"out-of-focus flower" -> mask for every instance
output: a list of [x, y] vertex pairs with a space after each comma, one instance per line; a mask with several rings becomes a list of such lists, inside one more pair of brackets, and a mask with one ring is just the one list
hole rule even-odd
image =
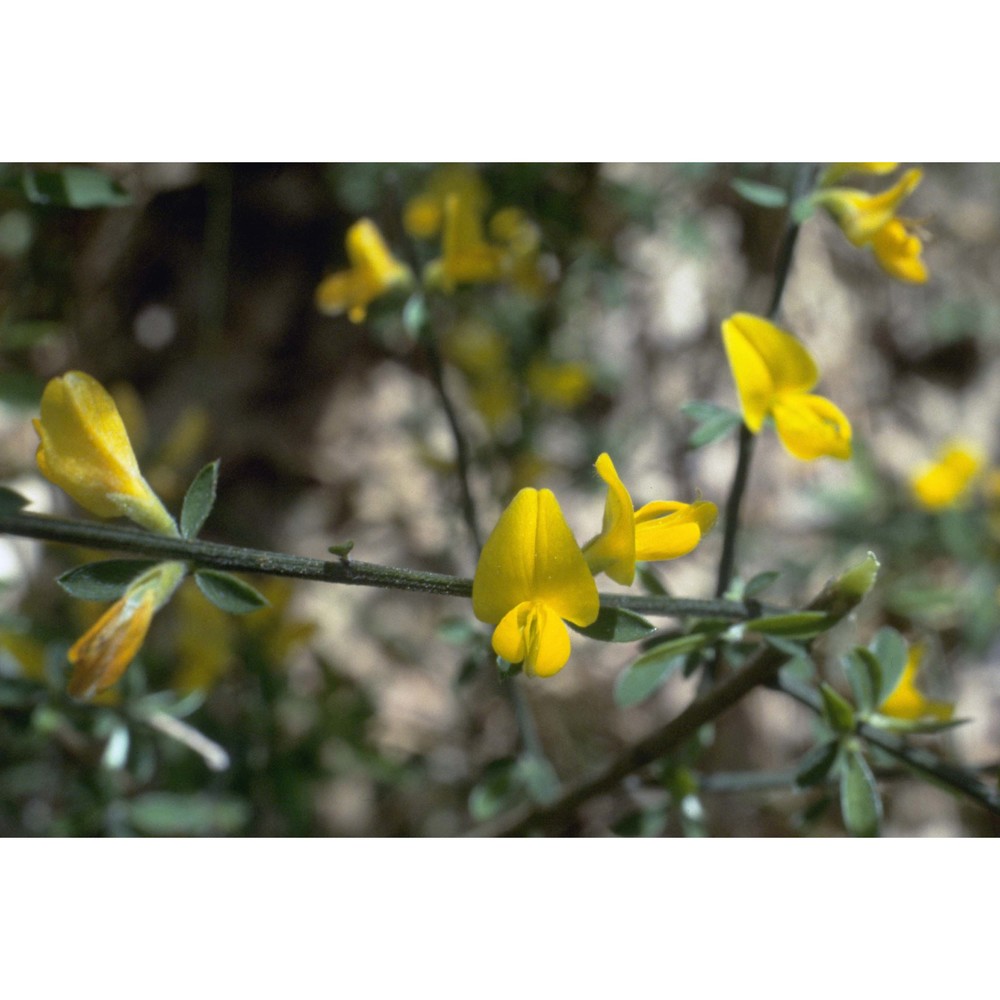
[[508, 256], [507, 269], [512, 284], [527, 295], [539, 296], [544, 293], [547, 282], [540, 260], [541, 248], [541, 231], [535, 222], [531, 220], [523, 210], [515, 207], [509, 207], [500, 210], [493, 215], [489, 225], [491, 236], [506, 247]]
[[323, 280], [316, 290], [316, 302], [319, 309], [327, 315], [338, 315], [345, 311], [352, 322], [359, 323], [365, 319], [368, 307], [374, 300], [394, 289], [408, 287], [413, 281], [410, 270], [393, 256], [376, 225], [371, 220], [364, 218], [355, 223], [348, 229], [345, 240], [349, 266], [347, 270], [334, 273]]
[[455, 194], [480, 215], [486, 211], [489, 201], [489, 191], [473, 167], [467, 164], [453, 164], [440, 167], [431, 174], [424, 191], [410, 199], [405, 206], [403, 219], [404, 227], [409, 234], [418, 238], [430, 238], [440, 232], [443, 223], [446, 198]]
[[857, 189], [836, 187], [821, 187], [811, 196], [814, 202], [826, 208], [852, 244], [859, 247], [870, 245], [880, 266], [893, 277], [910, 283], [925, 283], [928, 277], [926, 267], [921, 259], [922, 245], [910, 222], [897, 216], [898, 207], [922, 180], [922, 171], [916, 167], [905, 172], [894, 186], [880, 193], [872, 194]]
[[137, 654], [144, 641], [154, 614], [168, 601], [185, 576], [188, 567], [184, 562], [171, 561], [160, 563], [133, 582], [126, 591], [69, 650], [68, 658], [73, 667], [68, 686], [68, 693], [75, 698], [89, 699], [115, 684]]
[[590, 393], [592, 382], [587, 366], [578, 362], [559, 362], [538, 355], [529, 363], [526, 374], [526, 381], [529, 391], [537, 399], [559, 409], [572, 410], [584, 402]]
[[481, 212], [471, 198], [460, 194], [449, 194], [445, 200], [441, 257], [429, 263], [425, 269], [424, 280], [427, 285], [451, 293], [459, 284], [496, 282], [505, 277], [509, 269], [505, 248], [488, 243], [484, 238]]
[[738, 312], [722, 323], [722, 332], [727, 354], [739, 395], [745, 424], [752, 433], [758, 433], [768, 415], [773, 417], [778, 436], [787, 451], [798, 459], [807, 461], [826, 455], [847, 460], [851, 454], [851, 427], [845, 415], [830, 400], [808, 392], [818, 381], [818, 369], [806, 348], [791, 334], [760, 317]]
[[47, 383], [41, 401], [40, 418], [32, 421], [41, 440], [35, 457], [41, 472], [82, 506], [101, 517], [125, 516], [151, 531], [173, 535], [178, 533], [175, 522], [141, 474], [124, 424], [113, 400], [100, 383], [85, 373], [72, 371]]
[[608, 454], [603, 452], [595, 463], [595, 468], [608, 487], [601, 533], [584, 547], [584, 556], [593, 574], [605, 572], [610, 578], [623, 585], [630, 585], [634, 580], [636, 561], [658, 561], [676, 558], [692, 551], [714, 524], [717, 516], [717, 506], [711, 502], [698, 501], [693, 504], [671, 501], [652, 501], [635, 512], [630, 494], [620, 479]]
[[594, 580], [580, 549], [564, 519], [557, 500], [550, 491], [528, 488], [520, 490], [502, 515], [484, 547], [475, 574], [472, 593], [473, 611], [479, 620], [496, 626], [492, 639], [494, 651], [512, 663], [523, 662], [527, 674], [549, 677], [562, 669], [571, 654], [570, 638], [564, 619], [582, 627], [594, 623], [599, 611], [599, 598]]
[[497, 432], [515, 420], [520, 412], [518, 384], [510, 365], [507, 339], [497, 330], [485, 323], [473, 320], [468, 320], [454, 326], [442, 340], [442, 354], [464, 374], [469, 384], [470, 400], [491, 431]]
[[966, 442], [954, 441], [942, 447], [934, 461], [922, 465], [914, 473], [911, 479], [911, 487], [918, 502], [928, 510], [937, 511], [952, 507], [964, 499], [984, 464], [982, 452], [974, 445]]
[[[7, 661], [12, 663], [18, 675], [34, 681], [43, 681], [45, 672], [45, 645], [34, 637], [3, 628], [0, 632], [0, 665]], [[8, 671], [0, 667], [0, 677]]]
[[928, 699], [916, 686], [916, 680], [925, 651], [923, 644], [917, 643], [910, 647], [906, 665], [895, 688], [881, 704], [878, 709], [880, 714], [904, 720], [934, 719], [945, 722], [951, 719], [954, 713], [954, 703]]

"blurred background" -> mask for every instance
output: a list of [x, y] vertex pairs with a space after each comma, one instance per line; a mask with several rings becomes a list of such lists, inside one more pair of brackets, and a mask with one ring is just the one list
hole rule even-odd
[[[360, 324], [317, 308], [316, 287], [347, 264], [345, 232], [361, 216], [374, 220], [394, 253], [418, 270], [440, 253], [438, 238], [413, 238], [402, 225], [409, 205], [450, 176], [435, 164], [102, 164], [85, 167], [7, 166], [0, 173], [0, 481], [32, 499], [31, 510], [90, 518], [35, 471], [33, 418], [46, 380], [73, 368], [89, 372], [114, 393], [147, 477], [173, 512], [202, 465], [221, 458], [219, 497], [203, 538], [323, 558], [330, 546], [352, 541], [359, 560], [472, 576], [476, 549], [461, 515], [453, 438], [434, 387], [430, 358], [402, 320], [406, 293], [380, 298]], [[272, 606], [239, 619], [216, 610], [190, 582], [157, 617], [142, 652], [111, 697], [81, 705], [65, 697], [66, 651], [103, 608], [65, 595], [54, 576], [101, 554], [5, 537], [0, 542], [0, 830], [2, 835], [456, 836], [523, 800], [543, 801], [673, 715], [693, 697], [696, 681], [677, 676], [647, 691], [623, 691], [621, 677], [639, 649], [574, 637], [571, 661], [554, 679], [501, 678], [488, 652], [489, 632], [463, 600], [345, 586], [253, 579]], [[803, 223], [779, 321], [808, 345], [822, 371], [818, 390], [849, 414], [857, 443], [852, 461], [795, 462], [767, 430], [756, 447], [736, 565], [742, 580], [776, 570], [768, 601], [800, 607], [855, 557], [873, 549], [883, 565], [875, 596], [822, 643], [815, 674], [844, 689], [837, 656], [888, 623], [927, 647], [925, 684], [969, 723], [926, 741], [945, 756], [975, 767], [995, 767], [1000, 746], [1000, 491], [989, 489], [1000, 403], [1000, 167], [933, 164], [906, 207], [921, 227], [930, 279], [924, 286], [896, 282], [821, 213]], [[551, 487], [581, 543], [599, 531], [605, 491], [591, 466], [607, 450], [638, 505], [654, 499], [725, 501], [736, 457], [735, 433], [698, 445], [690, 401], [738, 406], [718, 327], [733, 311], [767, 312], [787, 211], [744, 183], [789, 189], [792, 164], [485, 164], [460, 171], [489, 216], [518, 208], [526, 267], [503, 282], [473, 283], [434, 297], [430, 315], [472, 460], [471, 484], [485, 535], [518, 487]], [[788, 776], [818, 738], [815, 718], [778, 692], [756, 692], [669, 763], [586, 805], [570, 833], [734, 836], [843, 835], [836, 802], [792, 787]], [[886, 835], [974, 836], [997, 832], [990, 816], [913, 777], [889, 775], [883, 783]], [[908, 484], [914, 471], [952, 438], [974, 443], [986, 457], [982, 483], [963, 505], [939, 512], [920, 509]], [[711, 597], [722, 539], [716, 531], [691, 556], [652, 567], [643, 584], [682, 597]]]

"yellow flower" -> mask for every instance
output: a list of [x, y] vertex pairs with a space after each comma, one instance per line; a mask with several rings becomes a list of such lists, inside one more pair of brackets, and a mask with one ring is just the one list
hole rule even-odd
[[441, 258], [430, 262], [425, 270], [425, 284], [450, 292], [459, 284], [495, 282], [501, 280], [508, 272], [508, 260], [504, 248], [490, 244], [484, 239], [481, 213], [473, 199], [466, 195], [453, 193], [447, 196], [444, 203], [444, 216]]
[[905, 720], [935, 719], [939, 721], [948, 721], [953, 717], [954, 707], [952, 703], [927, 699], [916, 687], [916, 679], [925, 650], [923, 645], [918, 643], [910, 647], [906, 665], [896, 686], [879, 707], [878, 711], [883, 715]]
[[934, 511], [948, 508], [959, 502], [967, 493], [973, 481], [983, 466], [983, 456], [977, 447], [966, 443], [955, 441], [944, 446], [939, 452], [936, 460], [920, 467], [912, 476], [911, 485], [916, 498], [923, 507]]
[[178, 533], [175, 522], [141, 474], [124, 424], [112, 398], [97, 381], [85, 373], [74, 371], [49, 381], [42, 396], [39, 419], [32, 421], [41, 441], [35, 458], [43, 475], [70, 495], [77, 503], [101, 517], [125, 516], [151, 531], [173, 535]]
[[897, 210], [904, 199], [915, 189], [922, 179], [922, 171], [914, 168], [905, 172], [894, 186], [881, 193], [873, 194], [851, 188], [823, 187], [813, 195], [813, 200], [827, 208], [850, 242], [857, 247], [871, 245], [880, 266], [892, 276], [907, 282], [924, 283], [928, 277], [926, 268], [921, 259], [922, 245], [920, 239], [911, 231], [910, 224], [896, 215]]
[[526, 294], [537, 297], [544, 293], [547, 284], [545, 275], [540, 265], [541, 235], [539, 227], [519, 208], [509, 207], [497, 211], [490, 221], [490, 234], [507, 247], [509, 277], [513, 285]]
[[722, 332], [727, 354], [739, 395], [745, 424], [751, 432], [758, 434], [768, 414], [773, 417], [778, 436], [788, 452], [798, 459], [808, 461], [824, 455], [846, 460], [851, 454], [851, 427], [845, 415], [826, 398], [808, 393], [818, 380], [818, 370], [807, 350], [794, 336], [762, 318], [751, 314], [737, 313], [722, 323]]
[[633, 583], [636, 561], [658, 561], [676, 558], [692, 551], [714, 524], [717, 516], [716, 504], [700, 501], [693, 504], [671, 501], [654, 501], [635, 511], [631, 497], [618, 475], [608, 453], [602, 453], [595, 463], [595, 468], [608, 487], [601, 533], [584, 547], [584, 555], [593, 574], [605, 572], [610, 578], [625, 586]]
[[159, 564], [132, 583], [126, 591], [69, 650], [68, 657], [74, 668], [68, 686], [68, 693], [74, 698], [89, 699], [112, 686], [122, 675], [134, 658], [144, 641], [154, 614], [168, 601], [184, 577], [188, 567], [182, 562], [165, 562]]
[[526, 374], [526, 382], [531, 393], [539, 400], [557, 408], [571, 410], [582, 404], [589, 395], [592, 383], [587, 367], [579, 362], [558, 362], [539, 356], [530, 361]]
[[405, 288], [412, 283], [410, 269], [393, 257], [376, 225], [370, 219], [361, 219], [348, 229], [345, 240], [348, 259], [350, 266], [348, 270], [337, 272], [324, 279], [316, 290], [317, 307], [327, 315], [338, 315], [346, 311], [349, 319], [355, 323], [363, 322], [371, 301], [396, 288]]
[[570, 637], [563, 619], [584, 627], [594, 622], [599, 612], [599, 598], [592, 574], [551, 490], [522, 489], [503, 513], [483, 549], [474, 577], [472, 597], [474, 615], [481, 621], [496, 625], [491, 642], [497, 654], [513, 663], [522, 662], [528, 674], [548, 677], [560, 671], [570, 656]]
[[487, 187], [473, 168], [467, 164], [453, 164], [440, 167], [432, 173], [424, 191], [409, 200], [404, 208], [403, 225], [409, 234], [418, 238], [428, 238], [438, 234], [443, 223], [445, 202], [449, 195], [458, 195], [480, 213], [485, 212], [490, 199]]

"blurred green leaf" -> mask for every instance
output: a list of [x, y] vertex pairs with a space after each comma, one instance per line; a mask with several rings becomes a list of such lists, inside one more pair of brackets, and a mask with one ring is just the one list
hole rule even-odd
[[35, 204], [86, 209], [123, 206], [131, 203], [131, 196], [115, 181], [95, 168], [79, 166], [70, 166], [55, 170], [25, 169], [22, 179], [24, 193], [29, 201]]
[[191, 483], [184, 497], [180, 520], [181, 535], [186, 539], [195, 539], [200, 532], [215, 503], [220, 461], [216, 460], [202, 468]]
[[418, 339], [428, 320], [428, 312], [425, 297], [419, 293], [414, 293], [406, 301], [402, 311], [402, 321], [404, 329], [414, 339]]
[[28, 505], [30, 501], [17, 492], [6, 487], [0, 486], [0, 513], [8, 514], [18, 512]]
[[780, 574], [778, 571], [766, 571], [756, 575], [747, 582], [743, 589], [743, 597], [747, 599], [755, 597], [767, 589], [779, 578]]
[[658, 596], [668, 596], [668, 591], [661, 580], [656, 570], [652, 566], [642, 563], [638, 563], [636, 567], [636, 579], [646, 593]]
[[861, 753], [853, 748], [845, 753], [840, 785], [841, 810], [846, 829], [852, 836], [865, 837], [878, 836], [882, 814], [881, 800], [874, 777], [867, 762]]
[[879, 691], [875, 698], [875, 706], [879, 705], [898, 685], [908, 658], [908, 649], [906, 641], [896, 629], [887, 626], [880, 629], [869, 644], [869, 649], [877, 659], [880, 671], [879, 684]]
[[732, 188], [744, 199], [759, 206], [767, 208], [784, 208], [788, 203], [788, 194], [782, 189], [765, 183], [739, 178], [734, 178], [731, 183]]
[[575, 625], [571, 622], [566, 623], [575, 631], [592, 639], [607, 642], [632, 642], [645, 638], [656, 631], [656, 626], [637, 614], [628, 610], [609, 607], [601, 607], [597, 618], [591, 625], [584, 627]]
[[920, 719], [902, 719], [875, 713], [867, 720], [869, 724], [878, 728], [909, 735], [922, 734], [934, 734], [966, 724], [972, 720], [966, 719], [954, 719], [942, 720], [930, 718]]
[[744, 623], [744, 629], [762, 634], [790, 638], [812, 638], [830, 628], [835, 623], [826, 612], [814, 611], [802, 611], [787, 614], [768, 616], [750, 620]]
[[68, 593], [75, 598], [92, 601], [110, 601], [117, 600], [134, 580], [157, 564], [157, 560], [147, 559], [109, 559], [86, 564], [75, 568], [59, 576], [56, 582]]
[[810, 195], [795, 200], [792, 205], [791, 210], [791, 216], [794, 222], [800, 225], [810, 218], [816, 211], [816, 206]]
[[824, 716], [831, 728], [840, 733], [852, 733], [856, 725], [854, 711], [849, 702], [828, 684], [824, 682], [820, 686], [820, 691], [823, 701]]
[[150, 792], [139, 796], [128, 803], [128, 817], [138, 832], [156, 836], [215, 836], [239, 833], [249, 822], [251, 814], [249, 805], [241, 799], [231, 796], [214, 796], [207, 793], [188, 795], [160, 792]]
[[688, 438], [688, 445], [692, 448], [699, 448], [717, 440], [729, 433], [742, 422], [741, 416], [731, 410], [706, 401], [693, 401], [682, 405], [681, 410], [697, 423]]
[[206, 598], [222, 610], [236, 614], [244, 614], [253, 612], [268, 606], [269, 601], [254, 588], [231, 574], [215, 570], [199, 569], [194, 574], [196, 583]]
[[826, 778], [837, 758], [840, 746], [839, 740], [834, 739], [815, 747], [806, 754], [796, 771], [795, 784], [802, 788], [814, 785], [822, 781]]
[[659, 644], [641, 656], [624, 670], [616, 682], [614, 692], [615, 702], [622, 707], [629, 707], [646, 699], [674, 673], [682, 667], [687, 654], [702, 649], [711, 638], [705, 635], [683, 635]]
[[881, 702], [882, 682], [882, 672], [878, 658], [866, 647], [855, 647], [842, 660], [844, 670], [851, 687], [856, 703], [863, 714], [870, 713]]
[[487, 765], [480, 780], [470, 792], [468, 806], [470, 815], [475, 822], [485, 822], [516, 803], [520, 797], [520, 788], [515, 779], [516, 760], [511, 757], [494, 761]]
[[558, 777], [549, 761], [535, 754], [526, 753], [518, 761], [516, 767], [517, 776], [534, 802], [544, 805], [552, 802], [559, 796], [560, 784]]

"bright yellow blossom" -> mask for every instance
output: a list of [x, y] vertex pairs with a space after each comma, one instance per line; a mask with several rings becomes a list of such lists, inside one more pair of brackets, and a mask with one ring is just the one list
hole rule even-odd
[[943, 447], [934, 461], [926, 464], [917, 469], [911, 480], [911, 487], [918, 502], [927, 509], [937, 511], [953, 506], [963, 499], [983, 466], [983, 455], [976, 446], [954, 440]]
[[69, 650], [68, 657], [74, 668], [68, 686], [68, 693], [75, 698], [89, 699], [111, 687], [122, 675], [134, 658], [144, 641], [154, 614], [168, 601], [188, 571], [185, 563], [172, 561], [159, 564], [132, 583], [126, 591]]
[[469, 196], [452, 193], [445, 198], [441, 257], [429, 263], [425, 271], [424, 279], [427, 285], [451, 292], [460, 284], [497, 282], [502, 279], [509, 269], [508, 257], [505, 248], [488, 243], [484, 238], [481, 211]]
[[42, 396], [39, 419], [32, 421], [41, 441], [35, 458], [43, 475], [70, 495], [77, 503], [101, 517], [125, 516], [151, 531], [173, 535], [178, 533], [175, 522], [141, 474], [122, 419], [112, 398], [97, 380], [82, 372], [73, 371], [49, 381]]
[[850, 242], [857, 247], [870, 245], [880, 266], [893, 277], [910, 283], [925, 283], [928, 277], [926, 267], [921, 259], [922, 243], [906, 220], [897, 217], [897, 210], [902, 202], [915, 189], [922, 179], [922, 170], [914, 168], [905, 172], [894, 186], [880, 193], [872, 194], [857, 189], [833, 187], [822, 188], [813, 195], [813, 201], [827, 208]]
[[830, 400], [808, 392], [818, 381], [818, 369], [805, 347], [792, 335], [763, 318], [748, 313], [737, 313], [722, 323], [722, 332], [727, 354], [739, 395], [745, 424], [752, 433], [758, 433], [768, 415], [773, 417], [778, 436], [787, 451], [799, 460], [809, 461], [825, 455], [846, 460], [851, 456], [851, 427], [845, 415]]
[[451, 195], [457, 195], [476, 212], [481, 214], [486, 211], [490, 198], [488, 189], [473, 167], [467, 164], [452, 164], [440, 167], [431, 174], [424, 191], [410, 199], [404, 208], [403, 221], [404, 227], [409, 234], [418, 238], [428, 238], [438, 234], [443, 224], [446, 199]]
[[599, 595], [585, 559], [564, 518], [555, 496], [548, 490], [522, 489], [503, 513], [483, 549], [474, 577], [472, 594], [473, 612], [479, 620], [496, 626], [491, 640], [496, 653], [512, 663], [523, 662], [527, 674], [549, 677], [561, 670], [570, 656], [570, 638], [564, 619], [582, 627], [594, 623], [599, 611]]
[[671, 501], [654, 501], [635, 511], [630, 494], [620, 479], [608, 454], [603, 452], [595, 463], [595, 468], [608, 487], [601, 533], [584, 547], [584, 555], [594, 575], [603, 572], [620, 584], [629, 585], [634, 581], [636, 561], [658, 561], [676, 558], [692, 551], [714, 524], [717, 516], [717, 506], [711, 502], [698, 501], [693, 504]]
[[933, 719], [944, 722], [950, 720], [954, 713], [954, 707], [952, 703], [928, 699], [916, 688], [916, 679], [925, 651], [923, 644], [916, 643], [910, 647], [906, 665], [896, 686], [878, 708], [879, 714], [905, 720]]
[[370, 219], [361, 219], [348, 229], [345, 240], [350, 269], [332, 274], [322, 281], [316, 291], [316, 306], [327, 315], [338, 315], [346, 311], [349, 319], [356, 324], [365, 320], [369, 303], [395, 288], [405, 288], [412, 283], [412, 275], [409, 269], [392, 255], [376, 225]]
[[532, 395], [539, 400], [560, 409], [571, 410], [583, 403], [591, 392], [592, 381], [587, 367], [582, 363], [569, 361], [563, 362], [555, 361], [540, 355], [532, 359], [527, 368], [526, 375], [526, 383]]

